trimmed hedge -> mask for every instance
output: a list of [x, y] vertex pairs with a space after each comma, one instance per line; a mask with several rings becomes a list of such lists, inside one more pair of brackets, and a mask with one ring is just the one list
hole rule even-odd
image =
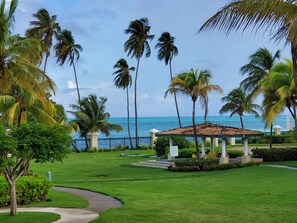
[[192, 158], [192, 154], [195, 154], [196, 153], [196, 149], [195, 148], [191, 148], [189, 149], [179, 149], [179, 156], [177, 157], [182, 158]]
[[[27, 204], [31, 204], [33, 202], [45, 201], [48, 200], [48, 194], [52, 186], [53, 186], [51, 182], [45, 178], [32, 176], [21, 176], [16, 182], [17, 203], [21, 205]], [[9, 205], [10, 200], [9, 187], [7, 182], [4, 177], [0, 177], [0, 207], [3, 207]]]
[[243, 151], [233, 150], [227, 150], [227, 152], [229, 156], [229, 158], [234, 158], [239, 157], [244, 155]]
[[297, 148], [280, 148], [264, 149], [254, 148], [256, 149], [252, 149], [253, 154], [252, 157], [255, 158], [263, 158], [263, 161], [284, 161], [297, 160]]
[[202, 169], [197, 166], [181, 166], [179, 167], [175, 166], [170, 166], [167, 168], [171, 171], [176, 172], [185, 172], [204, 171], [209, 171], [220, 170], [224, 170], [238, 168], [248, 167], [258, 165], [260, 165], [260, 163], [254, 162], [250, 162], [245, 164], [241, 163], [237, 162], [239, 163], [231, 163], [216, 165], [208, 166], [204, 166], [203, 169]]
[[178, 167], [194, 167], [199, 167], [200, 170], [203, 170], [205, 166], [209, 166], [218, 165], [219, 163], [219, 159], [217, 158], [211, 158], [203, 159], [205, 158], [201, 158], [199, 159], [188, 159], [176, 160], [175, 162], [175, 166]]

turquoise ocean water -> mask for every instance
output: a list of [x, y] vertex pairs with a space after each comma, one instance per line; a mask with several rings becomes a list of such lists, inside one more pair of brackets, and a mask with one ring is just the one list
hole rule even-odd
[[[149, 137], [149, 131], [154, 128], [160, 131], [176, 128], [178, 128], [178, 121], [177, 117], [138, 117], [138, 133], [140, 137]], [[230, 116], [209, 116], [207, 119], [208, 122], [224, 125], [236, 127], [241, 127], [240, 121], [238, 116], [228, 117]], [[265, 122], [261, 118], [257, 118], [253, 116], [244, 116], [243, 121], [246, 129], [250, 129], [264, 131], [269, 131], [269, 128], [265, 128]], [[121, 137], [128, 137], [127, 128], [127, 118], [124, 117], [120, 118], [110, 118], [109, 121], [113, 123], [121, 125], [124, 130], [118, 133], [112, 131], [110, 137], [114, 138]], [[282, 131], [287, 131], [287, 115], [281, 115], [276, 118], [274, 125], [278, 125], [282, 127]], [[183, 127], [192, 125], [192, 117], [182, 117], [181, 119]], [[135, 121], [133, 117], [130, 120], [131, 132], [132, 136], [135, 136]], [[202, 123], [203, 121], [203, 117], [197, 117], [196, 120], [197, 124]], [[290, 126], [293, 127], [294, 125], [293, 120], [294, 119], [290, 118]], [[99, 138], [105, 138], [105, 135], [100, 134]]]

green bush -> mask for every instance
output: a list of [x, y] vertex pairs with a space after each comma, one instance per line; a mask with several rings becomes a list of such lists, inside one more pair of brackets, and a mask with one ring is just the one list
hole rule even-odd
[[191, 149], [179, 149], [179, 156], [177, 157], [182, 158], [192, 158], [192, 154], [195, 154], [196, 152], [197, 151], [193, 148], [189, 148]]
[[141, 150], [149, 150], [150, 148], [150, 146], [144, 145], [140, 145], [138, 149]]
[[227, 152], [229, 156], [229, 158], [234, 158], [239, 157], [244, 155], [243, 151], [233, 150], [228, 150]]
[[200, 170], [203, 170], [204, 166], [209, 166], [218, 165], [219, 161], [219, 159], [217, 158], [211, 158], [203, 159], [205, 158], [201, 158], [199, 159], [185, 159], [177, 160], [175, 161], [175, 165], [176, 167], [193, 166], [198, 166]]
[[252, 157], [257, 158], [263, 158], [263, 161], [284, 161], [297, 160], [297, 148], [280, 148], [264, 149], [254, 148], [256, 149], [252, 149], [253, 154]]
[[124, 151], [129, 149], [129, 147], [124, 145], [116, 145], [118, 146], [114, 146], [112, 150], [113, 151]]
[[[31, 204], [32, 202], [45, 201], [48, 199], [48, 194], [52, 186], [52, 182], [44, 178], [32, 176], [24, 176], [19, 178], [16, 182], [17, 203], [21, 205], [27, 204]], [[0, 177], [0, 207], [3, 207], [9, 205], [10, 197], [8, 184], [4, 177]]]
[[236, 168], [248, 167], [256, 165], [260, 165], [260, 163], [252, 162], [250, 162], [245, 164], [241, 163], [231, 163], [223, 164], [217, 165], [219, 164], [214, 165], [204, 166], [202, 170], [199, 166], [184, 166], [174, 167], [172, 166], [168, 167], [168, 170], [175, 172], [186, 172], [203, 171], [207, 171], [222, 170], [226, 170]]
[[[155, 140], [155, 145], [154, 150], [156, 151], [156, 155], [159, 157], [167, 155], [167, 154], [169, 147], [169, 137], [160, 137]], [[176, 145], [180, 149], [190, 148], [191, 146], [191, 141], [188, 140], [184, 137], [174, 137], [173, 140], [173, 144]]]

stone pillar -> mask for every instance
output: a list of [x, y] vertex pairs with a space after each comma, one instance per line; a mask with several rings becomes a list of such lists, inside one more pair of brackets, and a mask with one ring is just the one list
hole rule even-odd
[[273, 127], [275, 135], [281, 135], [281, 131], [282, 127], [278, 125], [277, 125], [273, 126]]
[[160, 132], [156, 129], [152, 129], [149, 131], [150, 135], [150, 147], [153, 148], [154, 147], [154, 143], [157, 138], [156, 136], [157, 135], [155, 134]]
[[227, 147], [226, 138], [222, 138], [222, 152], [220, 160], [220, 164], [230, 163], [229, 162], [229, 160], [227, 156]]
[[248, 154], [248, 138], [246, 137], [244, 137], [244, 155], [242, 157], [242, 163], [246, 163], [250, 162], [250, 156]]
[[87, 149], [92, 148], [96, 148], [97, 151], [98, 149], [98, 137], [99, 133], [95, 132], [90, 132], [92, 133], [88, 133], [87, 135], [89, 143], [89, 148]]
[[202, 137], [202, 155], [200, 156], [204, 157], [205, 155], [205, 139], [206, 141], [205, 137]]
[[231, 145], [235, 145], [236, 143], [236, 141], [234, 137], [230, 138], [229, 139], [229, 144]]
[[214, 144], [213, 143], [214, 147], [215, 147], [219, 146], [219, 142], [218, 138], [213, 138]]

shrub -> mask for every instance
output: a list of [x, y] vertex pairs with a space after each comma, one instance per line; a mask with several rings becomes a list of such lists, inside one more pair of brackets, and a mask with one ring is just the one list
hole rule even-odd
[[229, 158], [234, 158], [239, 157], [244, 155], [243, 151], [233, 150], [228, 150], [227, 152], [229, 156]]
[[179, 156], [177, 157], [182, 158], [192, 158], [192, 154], [195, 154], [196, 152], [197, 151], [193, 148], [189, 148], [191, 149], [181, 149], [177, 152], [179, 152]]
[[138, 149], [141, 150], [149, 150], [151, 148], [149, 146], [145, 145], [140, 145]]
[[200, 170], [203, 170], [204, 165], [205, 166], [209, 166], [218, 165], [219, 161], [219, 159], [215, 158], [209, 158], [207, 159], [201, 158], [199, 159], [189, 159], [177, 160], [175, 161], [175, 165], [176, 167], [193, 166], [198, 166]]
[[[52, 186], [52, 182], [44, 178], [32, 176], [24, 176], [19, 178], [16, 182], [17, 202], [17, 203], [22, 205], [40, 201], [46, 201], [48, 198], [48, 194]], [[8, 205], [10, 200], [8, 183], [6, 181], [4, 177], [0, 177], [0, 207], [6, 206]]]
[[263, 158], [263, 161], [284, 161], [297, 160], [297, 148], [280, 148], [264, 149], [254, 148], [256, 149], [252, 149], [253, 154], [252, 157], [257, 158]]
[[[155, 140], [155, 146], [154, 148], [158, 157], [164, 156], [167, 154], [169, 147], [169, 137], [160, 137]], [[173, 144], [177, 146], [178, 146], [179, 149], [183, 149], [191, 147], [191, 142], [184, 137], [177, 137], [173, 138]]]
[[116, 145], [118, 146], [114, 146], [112, 150], [113, 151], [124, 151], [129, 149], [129, 147], [124, 145]]

